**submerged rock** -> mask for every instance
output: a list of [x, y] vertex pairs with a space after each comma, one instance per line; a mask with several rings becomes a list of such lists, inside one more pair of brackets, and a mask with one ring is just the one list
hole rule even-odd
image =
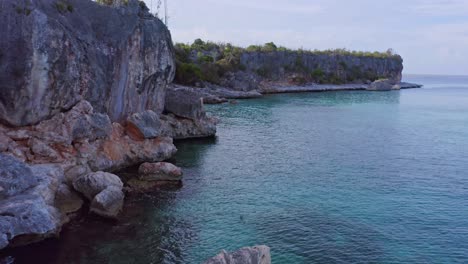
[[266, 246], [255, 246], [253, 247], [246, 247], [234, 252], [229, 253], [223, 250], [216, 256], [204, 262], [204, 264], [271, 264], [270, 248]]

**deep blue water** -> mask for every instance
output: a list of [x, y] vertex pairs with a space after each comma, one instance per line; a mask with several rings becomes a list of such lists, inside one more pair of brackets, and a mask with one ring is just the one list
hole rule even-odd
[[179, 142], [176, 163], [185, 170], [184, 187], [165, 189], [139, 197], [129, 197], [122, 220], [116, 223], [103, 223], [98, 219], [88, 218], [67, 228], [60, 240], [50, 241], [27, 251], [28, 257], [13, 253], [19, 263], [32, 258], [50, 263], [199, 263], [223, 249], [232, 250], [245, 246], [263, 244], [270, 245], [274, 264], [305, 263], [468, 263], [468, 77], [424, 76], [405, 76], [406, 81], [424, 83], [426, 88], [387, 92], [329, 92], [274, 95], [259, 99], [239, 101], [237, 105], [226, 104], [207, 107], [208, 111], [222, 119], [216, 140], [187, 141]]

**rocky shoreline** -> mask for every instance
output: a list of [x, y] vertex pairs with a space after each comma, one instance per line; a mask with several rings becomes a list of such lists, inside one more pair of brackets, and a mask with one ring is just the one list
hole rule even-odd
[[[246, 91], [235, 90], [223, 87], [211, 85], [208, 87], [193, 87], [177, 85], [171, 88], [176, 90], [183, 91], [186, 93], [191, 93], [198, 97], [202, 98], [204, 104], [218, 104], [228, 102], [234, 99], [247, 99], [258, 98], [268, 94], [291, 93], [317, 92], [340, 91], [371, 91], [371, 84], [317, 84], [303, 85], [277, 84], [275, 85], [271, 85], [258, 89]], [[399, 86], [395, 89], [389, 88], [382, 91], [419, 88], [420, 88], [424, 85], [402, 82], [399, 83], [395, 85]]]
[[[51, 0], [26, 1], [4, 0], [4, 11], [0, 15], [1, 28], [0, 51], [11, 51], [0, 55], [0, 249], [30, 244], [59, 235], [63, 226], [75, 218], [80, 210], [89, 207], [89, 213], [112, 219], [118, 218], [127, 192], [147, 191], [162, 183], [181, 182], [183, 173], [179, 167], [167, 162], [177, 151], [173, 140], [209, 137], [215, 137], [217, 118], [207, 115], [203, 104], [222, 103], [234, 99], [257, 98], [270, 93], [306, 92], [349, 90], [377, 90], [382, 91], [421, 87], [414, 84], [400, 83], [402, 66], [395, 60], [392, 70], [378, 70], [392, 78], [364, 84], [324, 85], [295, 85], [258, 79], [257, 75], [237, 72], [226, 74], [227, 87], [207, 83], [204, 87], [190, 87], [173, 84], [176, 68], [175, 53], [170, 34], [166, 26], [139, 1], [131, 0], [110, 6], [104, 6], [92, 1], [69, 0], [64, 8]], [[269, 248], [258, 247], [231, 254], [224, 252], [209, 263], [270, 263]], [[118, 172], [129, 167], [138, 167], [138, 176], [131, 178], [117, 177]], [[244, 262], [236, 262], [239, 256]]]

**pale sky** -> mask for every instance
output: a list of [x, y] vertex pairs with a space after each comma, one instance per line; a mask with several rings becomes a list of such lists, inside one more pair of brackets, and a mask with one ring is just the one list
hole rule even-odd
[[[167, 0], [169, 9], [169, 28], [175, 42], [191, 42], [197, 38], [219, 42], [228, 42], [242, 46], [253, 44], [261, 44], [272, 41], [279, 45], [294, 48], [316, 49], [345, 48], [354, 50], [381, 51], [392, 48], [404, 58], [405, 73], [449, 74], [458, 75], [468, 75], [468, 0], [287, 0], [283, 1], [275, 0]], [[156, 7], [157, 0], [145, 0], [149, 8]]]

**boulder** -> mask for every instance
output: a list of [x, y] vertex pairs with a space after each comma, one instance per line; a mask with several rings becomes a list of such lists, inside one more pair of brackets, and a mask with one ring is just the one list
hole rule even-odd
[[367, 89], [369, 91], [382, 91], [399, 90], [400, 88], [400, 86], [393, 81], [388, 79], [381, 79], [383, 80], [378, 80], [371, 83]]
[[110, 186], [105, 189], [95, 196], [91, 203], [90, 207], [90, 211], [98, 215], [109, 218], [116, 218], [122, 209], [125, 196], [121, 188], [114, 186]]
[[91, 202], [90, 211], [104, 217], [115, 218], [121, 210], [124, 203], [123, 184], [119, 177], [113, 174], [102, 172], [93, 172], [75, 179], [73, 186], [76, 190], [84, 195]]
[[160, 162], [156, 163], [145, 163], [141, 164], [138, 171], [140, 180], [151, 181], [178, 181], [182, 180], [182, 170], [178, 167], [170, 163], [164, 162]]
[[126, 128], [127, 132], [133, 139], [138, 140], [151, 139], [160, 136], [161, 130], [161, 122], [159, 118], [159, 115], [154, 112], [150, 110], [141, 113], [137, 113], [132, 115], [127, 119]]
[[187, 89], [183, 87], [172, 87], [167, 90], [166, 94], [165, 103], [165, 112], [172, 113], [177, 116], [180, 117], [193, 120], [197, 120], [201, 119], [205, 117], [202, 98], [200, 97], [200, 93]]
[[89, 201], [93, 200], [95, 196], [107, 188], [113, 186], [121, 189], [123, 188], [123, 184], [119, 177], [113, 174], [104, 172], [93, 172], [86, 175], [82, 176], [78, 178], [73, 181], [73, 186], [75, 190], [83, 194]]
[[137, 0], [124, 1], [126, 4], [113, 7], [99, 5], [95, 1], [67, 0], [65, 5], [57, 5], [57, 1], [47, 0], [22, 1], [12, 0], [2, 0], [2, 11], [0, 15], [0, 44], [0, 121], [11, 126], [22, 126], [35, 124], [52, 116], [70, 109], [83, 99], [88, 100], [97, 112], [107, 113], [112, 121], [123, 121], [131, 114], [151, 109], [157, 112], [163, 112], [165, 86], [173, 80], [175, 71], [174, 51], [170, 33], [165, 25]]
[[255, 246], [253, 247], [246, 247], [234, 252], [229, 253], [223, 250], [216, 256], [204, 262], [204, 264], [271, 264], [270, 248], [266, 246]]

